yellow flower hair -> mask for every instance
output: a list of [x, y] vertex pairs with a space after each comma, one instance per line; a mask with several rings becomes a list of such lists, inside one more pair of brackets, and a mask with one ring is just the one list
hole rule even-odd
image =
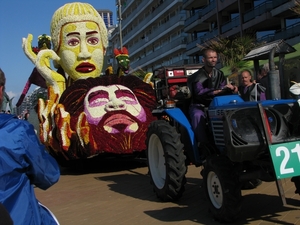
[[52, 18], [51, 25], [51, 35], [53, 46], [53, 50], [56, 51], [58, 50], [60, 43], [60, 34], [62, 26], [68, 23], [75, 22], [86, 21], [90, 21], [94, 22], [99, 25], [101, 40], [104, 48], [108, 47], [108, 38], [107, 29], [103, 20], [100, 15], [94, 7], [87, 3], [73, 2], [75, 3], [68, 3], [56, 10]]

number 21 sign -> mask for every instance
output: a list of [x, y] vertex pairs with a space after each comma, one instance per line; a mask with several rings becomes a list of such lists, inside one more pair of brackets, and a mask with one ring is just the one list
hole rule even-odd
[[271, 145], [269, 146], [273, 163], [275, 170], [277, 179], [289, 178], [295, 176], [299, 176], [300, 174], [300, 141], [295, 141], [297, 142], [290, 142], [278, 144]]

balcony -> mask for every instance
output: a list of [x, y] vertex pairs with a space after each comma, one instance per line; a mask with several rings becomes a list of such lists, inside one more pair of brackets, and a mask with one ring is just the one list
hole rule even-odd
[[[173, 17], [167, 22], [155, 30], [153, 30], [151, 34], [146, 37], [133, 45], [129, 50], [130, 50], [131, 54], [134, 54], [134, 52], [141, 49], [142, 48], [144, 48], [150, 44], [164, 36], [164, 35], [169, 33], [171, 30], [175, 30], [176, 27], [181, 26], [183, 27], [184, 25], [184, 20], [179, 20], [181, 19], [177, 17]], [[167, 30], [166, 28], [167, 26]]]
[[239, 26], [240, 24], [240, 17], [238, 16], [236, 17], [230, 21], [221, 26], [221, 32], [222, 34], [234, 28]]
[[218, 29], [216, 28], [210, 32], [208, 32], [204, 35], [203, 36], [203, 41], [205, 41], [201, 43], [201, 44], [209, 40], [216, 38], [219, 34]]
[[171, 54], [179, 49], [186, 49], [186, 45], [183, 37], [179, 37], [174, 40], [163, 46], [162, 46], [157, 50], [149, 54], [138, 60], [131, 62], [131, 67], [134, 68], [143, 67], [146, 65], [150, 64], [163, 58]]
[[269, 12], [273, 9], [273, 5], [272, 1], [269, 1], [265, 2], [248, 11], [245, 12], [243, 19], [244, 19], [244, 23], [249, 21], [255, 18], [256, 17], [261, 15], [267, 12]]
[[290, 0], [275, 0], [271, 1], [273, 2], [273, 8], [275, 8], [279, 6], [288, 2], [290, 2]]
[[177, 1], [171, 0], [165, 0], [158, 8], [140, 22], [134, 29], [129, 32], [124, 36], [123, 37], [124, 41], [124, 45], [126, 41], [127, 43], [138, 34], [142, 31], [144, 31], [147, 27], [147, 25], [150, 26], [151, 22], [157, 20], [158, 15], [159, 16], [169, 9], [178, 2], [180, 1], [178, 0]]
[[204, 36], [206, 35], [203, 35], [199, 37], [191, 42], [188, 43], [187, 46], [186, 50], [188, 51], [196, 47], [198, 43], [199, 44], [200, 44], [204, 42]]
[[199, 19], [203, 16], [202, 10], [197, 11], [193, 16], [192, 16], [188, 18], [187, 19], [185, 22], [185, 27], [189, 26], [191, 24]]
[[297, 24], [294, 24], [285, 28], [285, 29], [280, 30], [276, 31], [274, 36], [275, 40], [282, 39], [286, 40], [297, 36], [300, 36], [300, 23], [295, 23]]
[[124, 28], [126, 28], [126, 25], [130, 24], [131, 21], [139, 17], [139, 15], [147, 5], [149, 5], [150, 2], [148, 1], [142, 1], [138, 7], [132, 12], [130, 16], [129, 16], [125, 19], [122, 20], [122, 24], [124, 24]]
[[190, 10], [194, 8], [199, 8], [207, 4], [207, 0], [183, 0], [183, 3], [182, 8], [186, 10]]

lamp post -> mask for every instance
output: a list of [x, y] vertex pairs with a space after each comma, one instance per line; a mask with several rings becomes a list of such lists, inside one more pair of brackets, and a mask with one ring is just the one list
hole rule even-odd
[[117, 15], [118, 13], [118, 22], [119, 24], [118, 23], [119, 28], [120, 42], [120, 49], [122, 49], [122, 30], [121, 23], [122, 19], [121, 14], [121, 0], [118, 0], [117, 7], [118, 7], [117, 11], [118, 11]]

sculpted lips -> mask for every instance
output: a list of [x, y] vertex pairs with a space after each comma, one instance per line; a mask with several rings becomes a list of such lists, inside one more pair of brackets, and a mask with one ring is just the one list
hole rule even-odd
[[135, 123], [135, 121], [127, 116], [119, 114], [114, 114], [116, 115], [113, 115], [107, 119], [104, 123], [104, 125], [112, 127], [119, 124], [130, 125], [133, 123]]
[[87, 63], [82, 63], [76, 67], [76, 71], [79, 72], [83, 73], [87, 73], [91, 72], [95, 70], [95, 66], [93, 64]]

